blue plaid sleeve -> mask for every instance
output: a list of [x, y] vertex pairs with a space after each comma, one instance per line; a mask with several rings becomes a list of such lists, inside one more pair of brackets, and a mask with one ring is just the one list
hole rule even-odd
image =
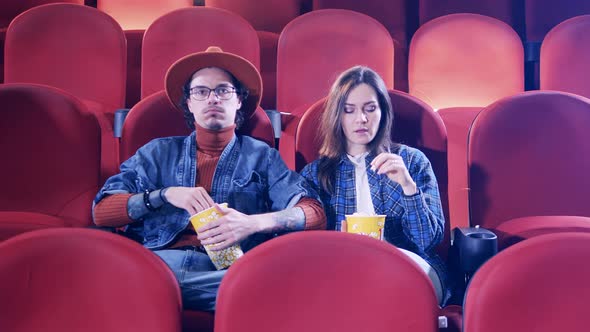
[[411, 196], [406, 196], [402, 194], [402, 202], [404, 210], [401, 220], [403, 231], [408, 239], [415, 245], [418, 252], [426, 252], [432, 250], [442, 241], [444, 234], [444, 217], [436, 178], [430, 163], [426, 156], [420, 151], [416, 149], [406, 147], [399, 152], [405, 162], [411, 176], [418, 188], [418, 193]]

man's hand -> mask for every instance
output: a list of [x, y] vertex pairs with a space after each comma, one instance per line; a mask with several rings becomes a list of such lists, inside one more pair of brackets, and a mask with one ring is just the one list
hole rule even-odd
[[400, 184], [405, 195], [414, 195], [417, 191], [417, 186], [411, 177], [402, 157], [398, 155], [390, 153], [380, 153], [371, 163], [371, 168], [378, 174], [386, 174], [388, 178], [397, 183]]
[[222, 250], [240, 242], [250, 235], [259, 231], [258, 222], [250, 217], [234, 209], [228, 208], [215, 204], [215, 207], [224, 215], [218, 219], [210, 222], [196, 230], [198, 234], [198, 238], [203, 245], [215, 245], [209, 248], [215, 250]]
[[191, 216], [204, 210], [214, 205], [214, 202], [205, 189], [201, 187], [168, 187], [164, 194], [167, 201], [169, 203], [176, 207], [184, 209], [189, 212]]

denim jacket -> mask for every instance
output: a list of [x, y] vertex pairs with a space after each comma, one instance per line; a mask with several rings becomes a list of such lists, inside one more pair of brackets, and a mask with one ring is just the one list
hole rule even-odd
[[[275, 149], [262, 142], [247, 136], [234, 136], [222, 152], [214, 174], [210, 196], [217, 203], [227, 202], [230, 207], [249, 215], [283, 210], [293, 206], [303, 197], [318, 199], [318, 195], [299, 174], [288, 169]], [[196, 132], [193, 132], [189, 137], [169, 137], [156, 139], [143, 146], [129, 159], [121, 165], [119, 174], [110, 177], [94, 199], [94, 206], [107, 195], [122, 193], [140, 193], [146, 190], [154, 190], [173, 186], [194, 187], [197, 175]], [[166, 204], [158, 210], [150, 213], [140, 220], [128, 225], [125, 230], [131, 237], [143, 239], [143, 245], [150, 249], [163, 249], [173, 242], [178, 234], [189, 225], [189, 213], [185, 210]], [[240, 244], [245, 252], [274, 235], [258, 233], [250, 236]]]

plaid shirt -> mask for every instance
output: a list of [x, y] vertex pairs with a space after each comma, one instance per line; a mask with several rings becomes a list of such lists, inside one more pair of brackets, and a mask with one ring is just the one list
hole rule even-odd
[[[436, 271], [443, 284], [443, 289], [446, 289], [447, 279], [445, 265], [435, 252], [435, 247], [443, 240], [444, 230], [444, 219], [437, 182], [430, 163], [426, 156], [419, 150], [400, 144], [393, 152], [401, 156], [408, 170], [418, 189], [418, 193], [411, 196], [404, 195], [401, 186], [384, 175], [377, 174], [370, 169], [370, 163], [377, 155], [369, 154], [365, 160], [371, 196], [376, 214], [386, 215], [384, 234], [385, 240], [398, 247], [414, 252], [426, 260]], [[335, 176], [335, 189], [332, 195], [321, 189], [318, 180], [318, 159], [311, 163], [302, 170], [302, 174], [319, 194], [325, 209], [328, 222], [328, 229], [334, 230], [337, 222], [345, 219], [345, 215], [356, 213], [355, 168], [345, 154], [340, 160]]]

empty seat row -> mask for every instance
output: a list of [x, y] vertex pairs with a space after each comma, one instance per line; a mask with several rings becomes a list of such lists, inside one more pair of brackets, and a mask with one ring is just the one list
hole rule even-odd
[[[439, 309], [430, 280], [415, 263], [390, 244], [354, 234], [314, 230], [280, 236], [253, 249], [232, 265], [221, 283], [215, 320], [215, 331], [340, 331], [466, 331], [554, 331], [561, 328], [570, 331], [584, 331], [589, 323], [585, 310], [590, 269], [584, 262], [590, 258], [590, 234], [567, 233], [539, 236], [508, 248], [486, 262], [473, 278], [467, 290], [462, 316], [449, 308]], [[192, 326], [182, 323], [180, 290], [173, 274], [155, 254], [128, 239], [98, 230], [59, 228], [29, 232], [0, 243], [0, 287], [4, 300], [0, 304], [0, 325], [11, 331], [49, 330], [126, 331], [140, 328], [145, 331], [213, 331], [213, 326]]]
[[[128, 32], [125, 38], [114, 20], [90, 7], [59, 4], [38, 7], [15, 19], [6, 37], [5, 82], [36, 82], [65, 88], [96, 107], [104, 108], [111, 118], [113, 110], [131, 104], [161, 89], [164, 72], [173, 61], [186, 54], [204, 49], [213, 44], [246, 57], [262, 70], [266, 91], [262, 106], [266, 108], [276, 106], [278, 110], [299, 116], [301, 111], [325, 94], [336, 73], [360, 62], [376, 69], [391, 88], [395, 87], [396, 57], [395, 44], [383, 26], [365, 15], [343, 10], [319, 10], [299, 17], [287, 25], [279, 37], [254, 30], [248, 22], [227, 11], [210, 8], [184, 8], [159, 17], [146, 32]], [[484, 106], [501, 97], [524, 90], [524, 50], [516, 32], [496, 19], [472, 14], [454, 14], [431, 20], [419, 29], [411, 40], [409, 66], [409, 92], [424, 100], [436, 109], [466, 106]], [[550, 80], [561, 82], [563, 76], [544, 74], [551, 71], [551, 42], [544, 49], [548, 64], [543, 66], [543, 84], [558, 89]], [[203, 26], [216, 27], [195, 38], [195, 31], [203, 31]], [[92, 84], [81, 84], [88, 75], [94, 77]], [[40, 30], [34, 26], [54, 27]], [[366, 33], [354, 35], [358, 30]], [[24, 71], [23, 66], [33, 67]], [[571, 75], [581, 72], [575, 69]]]

